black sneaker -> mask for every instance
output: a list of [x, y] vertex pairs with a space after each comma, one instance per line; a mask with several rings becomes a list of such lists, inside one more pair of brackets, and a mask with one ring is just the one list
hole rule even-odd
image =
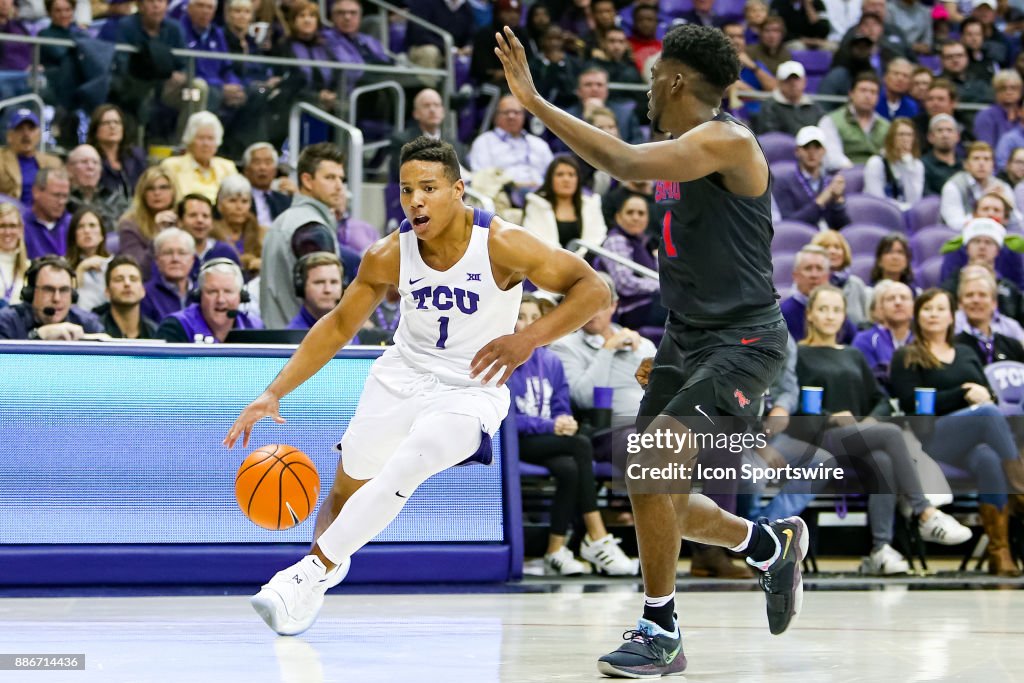
[[803, 593], [801, 564], [808, 551], [809, 538], [805, 522], [800, 517], [794, 516], [769, 523], [765, 517], [757, 521], [774, 537], [778, 549], [774, 557], [760, 564], [748, 558], [747, 562], [762, 572], [759, 582], [766, 595], [769, 627], [772, 634], [777, 635], [784, 633], [801, 609]]
[[653, 622], [640, 618], [637, 629], [624, 632], [623, 638], [627, 641], [615, 651], [600, 658], [598, 662], [598, 672], [611, 677], [640, 679], [682, 675], [685, 670], [687, 662], [682, 650], [681, 634], [677, 624], [674, 635], [669, 633]]

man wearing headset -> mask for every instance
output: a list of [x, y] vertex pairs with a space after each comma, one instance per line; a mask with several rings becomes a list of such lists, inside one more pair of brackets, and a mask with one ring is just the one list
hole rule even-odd
[[223, 343], [231, 329], [262, 329], [263, 325], [259, 318], [253, 314], [239, 311], [240, 305], [249, 301], [248, 293], [243, 290], [244, 279], [240, 266], [229, 259], [213, 259], [202, 266], [199, 272], [196, 287], [189, 295], [190, 304], [186, 308], [167, 317], [161, 322], [156, 336], [169, 342], [192, 343]]
[[295, 329], [304, 330], [309, 329], [322, 317], [335, 308], [342, 296], [344, 269], [339, 258], [331, 252], [314, 252], [304, 256], [297, 261], [293, 270], [293, 279], [295, 295], [303, 302], [302, 308], [288, 324], [286, 329]]
[[49, 341], [66, 341], [104, 338], [103, 327], [97, 316], [74, 305], [77, 299], [75, 271], [65, 259], [52, 255], [35, 259], [26, 274], [26, 284], [21, 293], [22, 303], [0, 310], [0, 339], [18, 340], [33, 339]]

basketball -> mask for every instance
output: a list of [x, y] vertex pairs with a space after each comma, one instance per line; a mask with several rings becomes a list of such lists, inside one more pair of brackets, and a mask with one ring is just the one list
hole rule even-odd
[[314, 509], [318, 500], [320, 481], [315, 465], [306, 454], [289, 445], [267, 445], [251, 453], [239, 467], [235, 482], [236, 499], [243, 513], [254, 523], [269, 530], [285, 530], [305, 521]]

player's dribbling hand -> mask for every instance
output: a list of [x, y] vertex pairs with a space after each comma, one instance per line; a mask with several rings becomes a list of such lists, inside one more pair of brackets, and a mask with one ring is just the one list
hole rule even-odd
[[235, 421], [222, 444], [231, 450], [241, 435], [242, 437], [242, 446], [247, 447], [252, 430], [256, 422], [265, 417], [271, 417], [277, 424], [283, 424], [287, 421], [280, 416], [279, 402], [277, 398], [271, 394], [265, 392], [246, 407]]
[[649, 382], [649, 379], [653, 364], [653, 357], [648, 357], [643, 359], [635, 373], [635, 377], [642, 388], [646, 389]]
[[494, 51], [503, 65], [505, 75], [510, 91], [523, 106], [529, 110], [532, 102], [539, 97], [530, 72], [524, 47], [509, 27], [505, 26], [502, 32], [495, 34], [497, 45]]
[[481, 380], [481, 384], [488, 384], [492, 378], [504, 368], [503, 372], [497, 382], [495, 386], [503, 386], [516, 368], [529, 359], [535, 347], [530, 341], [520, 334], [511, 334], [496, 338], [480, 349], [472, 360], [470, 368], [470, 378], [474, 379], [486, 371]]

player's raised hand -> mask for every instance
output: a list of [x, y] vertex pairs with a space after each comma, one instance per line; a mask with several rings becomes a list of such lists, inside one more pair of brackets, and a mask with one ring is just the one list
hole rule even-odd
[[496, 338], [483, 347], [472, 360], [470, 370], [470, 378], [472, 379], [486, 372], [481, 379], [481, 384], [488, 384], [493, 377], [504, 368], [503, 372], [496, 385], [501, 387], [509, 379], [514, 370], [528, 359], [534, 350], [535, 346], [521, 334], [510, 334]]
[[523, 106], [529, 110], [532, 102], [539, 97], [530, 72], [524, 47], [511, 28], [505, 26], [503, 31], [495, 34], [497, 45], [495, 52], [503, 66], [505, 75], [510, 91]]
[[256, 422], [265, 417], [271, 417], [277, 424], [282, 424], [287, 421], [280, 415], [279, 402], [277, 398], [268, 392], [264, 392], [244, 409], [232, 426], [222, 444], [231, 450], [241, 435], [242, 437], [242, 446], [246, 447], [248, 445], [252, 429]]

